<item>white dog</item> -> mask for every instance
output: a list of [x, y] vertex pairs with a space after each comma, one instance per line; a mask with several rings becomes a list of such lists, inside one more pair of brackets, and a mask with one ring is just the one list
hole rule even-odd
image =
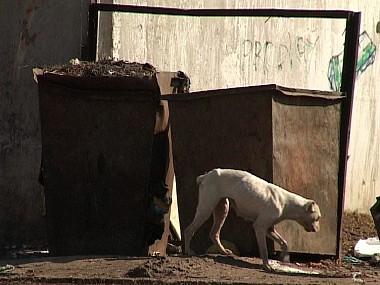
[[317, 204], [312, 200], [307, 199], [301, 196], [290, 192], [244, 171], [228, 169], [215, 169], [196, 178], [199, 186], [199, 196], [197, 209], [193, 222], [184, 230], [185, 246], [185, 253], [192, 255], [194, 254], [190, 248], [191, 239], [197, 230], [210, 216], [213, 213], [214, 222], [210, 233], [210, 237], [212, 241], [219, 249], [224, 254], [232, 255], [231, 251], [224, 248], [220, 241], [220, 231], [228, 214], [229, 208], [229, 202], [234, 207], [237, 215], [253, 223], [260, 255], [265, 270], [271, 270], [268, 261], [268, 254], [266, 240], [266, 235], [281, 246], [282, 252], [280, 258], [284, 261], [289, 262], [289, 255], [287, 243], [274, 229], [274, 225], [284, 220], [293, 220], [297, 222], [308, 232], [319, 232], [319, 220], [321, 216], [320, 210]]

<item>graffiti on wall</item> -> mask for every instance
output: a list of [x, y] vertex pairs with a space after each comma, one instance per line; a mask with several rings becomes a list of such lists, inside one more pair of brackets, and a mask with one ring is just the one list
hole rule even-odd
[[266, 40], [262, 41], [245, 39], [242, 44], [242, 49], [243, 57], [252, 60], [255, 72], [262, 72], [267, 74], [275, 69], [279, 70], [291, 68], [297, 63], [307, 65], [311, 58], [317, 44], [319, 40], [318, 36], [314, 38], [310, 37], [305, 37], [300, 35], [292, 37], [288, 32], [288, 40], [284, 42], [278, 42], [274, 40]]
[[[374, 63], [376, 55], [376, 47], [366, 31], [360, 34], [359, 41], [358, 54], [358, 58], [356, 70], [356, 77], [362, 74], [368, 67]], [[330, 89], [334, 91], [339, 91], [340, 89], [342, 78], [343, 55], [343, 51], [337, 55], [333, 56], [332, 57], [329, 62], [328, 73], [328, 79], [330, 83]]]

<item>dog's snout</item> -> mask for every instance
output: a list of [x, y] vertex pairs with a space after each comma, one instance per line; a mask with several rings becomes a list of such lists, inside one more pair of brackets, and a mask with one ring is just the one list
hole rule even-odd
[[320, 228], [319, 223], [314, 225], [313, 224], [312, 231], [313, 232], [319, 232]]
[[319, 224], [310, 224], [312, 225], [304, 226], [305, 231], [310, 232], [319, 232], [320, 228], [319, 229]]

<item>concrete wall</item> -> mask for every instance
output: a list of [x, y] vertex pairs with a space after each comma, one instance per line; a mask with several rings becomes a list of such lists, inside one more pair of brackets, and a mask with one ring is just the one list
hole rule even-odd
[[41, 149], [38, 95], [37, 84], [33, 81], [32, 68], [38, 66], [59, 64], [81, 55], [81, 47], [85, 39], [87, 30], [87, 22], [88, 0], [57, 0], [53, 1], [41, 0], [28, 0], [26, 1], [0, 1], [0, 115], [0, 243], [0, 249], [7, 245], [18, 245], [44, 241], [46, 237], [46, 230], [44, 217], [43, 189], [38, 182]]
[[[116, 58], [122, 58], [132, 61], [149, 62], [161, 70], [175, 71], [182, 70], [189, 74], [192, 81], [192, 90], [199, 90], [270, 83], [276, 83], [284, 86], [323, 90], [337, 90], [339, 86], [339, 74], [330, 71], [339, 68], [343, 50], [345, 21], [324, 19], [228, 18], [200, 18], [114, 13], [113, 22], [111, 55]], [[345, 209], [366, 212], [380, 193], [380, 143], [379, 139], [380, 123], [380, 103], [379, 98], [380, 82], [377, 78], [380, 73], [380, 63], [375, 54], [380, 42], [380, 33], [375, 29], [380, 19], [380, 3], [371, 0], [309, 1], [296, 0], [282, 1], [269, 0], [253, 1], [195, 1], [186, 0], [174, 2], [167, 0], [144, 1], [140, 0], [116, 0], [115, 3], [187, 8], [291, 8], [318, 9], [343, 9], [361, 11], [362, 17], [359, 60], [354, 105], [348, 165]]]

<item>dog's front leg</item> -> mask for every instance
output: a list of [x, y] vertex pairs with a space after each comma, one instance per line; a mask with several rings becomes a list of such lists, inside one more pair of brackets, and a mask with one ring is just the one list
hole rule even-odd
[[287, 242], [282, 238], [274, 228], [275, 227], [270, 227], [267, 232], [267, 236], [273, 240], [275, 242], [279, 244], [281, 248], [281, 252], [279, 257], [280, 261], [287, 263], [290, 263], [290, 259], [289, 254]]
[[255, 232], [257, 242], [260, 255], [261, 258], [263, 263], [263, 268], [267, 271], [272, 271], [272, 269], [269, 264], [267, 247], [266, 240], [266, 233], [267, 229], [256, 221], [253, 225]]

